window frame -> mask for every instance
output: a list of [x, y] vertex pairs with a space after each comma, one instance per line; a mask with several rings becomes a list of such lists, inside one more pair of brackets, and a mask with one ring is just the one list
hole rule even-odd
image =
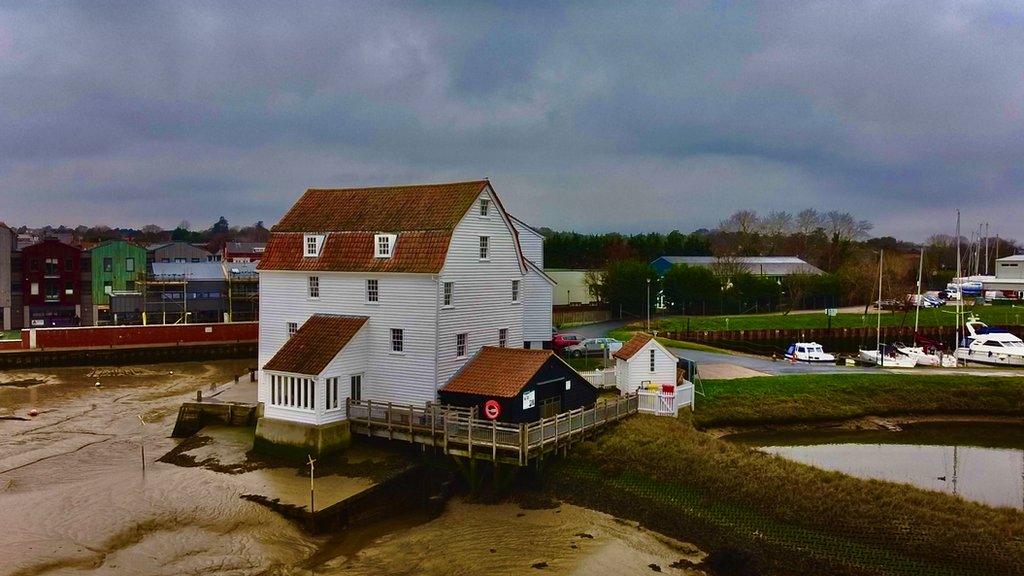
[[404, 340], [404, 328], [390, 328], [390, 334], [389, 353], [396, 355], [405, 355]]
[[286, 322], [286, 333], [289, 340], [294, 337], [298, 330], [298, 322]]
[[307, 276], [307, 299], [318, 300], [320, 297], [320, 284], [318, 275]]
[[362, 401], [362, 394], [364, 373], [360, 372], [355, 374], [350, 374], [350, 387], [349, 396], [353, 401], [360, 402]]
[[125, 262], [125, 272], [135, 272], [135, 261], [134, 257], [126, 257]]
[[519, 279], [513, 279], [511, 282], [511, 304], [519, 304], [521, 300], [521, 285]]
[[490, 218], [490, 206], [491, 202], [490, 198], [482, 197], [479, 201], [479, 216], [482, 218]]
[[303, 242], [303, 257], [319, 257], [322, 251], [325, 238], [323, 235], [311, 234], [305, 234]]
[[[396, 249], [397, 239], [397, 234], [374, 234], [374, 252], [375, 258], [386, 259], [393, 257]], [[382, 248], [386, 248], [386, 250], [382, 250]]]
[[479, 251], [478, 255], [480, 261], [490, 261], [490, 236], [482, 235], [479, 238]]
[[458, 359], [465, 358], [468, 354], [468, 333], [465, 332], [456, 334], [456, 358]]
[[380, 292], [379, 279], [373, 278], [368, 278], [365, 282], [365, 301], [369, 304], [380, 304]]
[[454, 305], [454, 281], [444, 281], [442, 287], [442, 308], [452, 308]]
[[656, 350], [652, 347], [649, 352], [649, 371], [653, 373], [656, 371]]
[[508, 348], [508, 327], [504, 327], [499, 329], [498, 334], [498, 348]]

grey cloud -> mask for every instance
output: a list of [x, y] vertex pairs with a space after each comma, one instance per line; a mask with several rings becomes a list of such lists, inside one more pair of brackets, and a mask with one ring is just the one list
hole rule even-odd
[[221, 212], [235, 221], [274, 220], [304, 188], [490, 176], [510, 206], [540, 226], [632, 231], [710, 226], [735, 209], [843, 209], [876, 222], [875, 232], [920, 238], [949, 229], [941, 215], [962, 204], [967, 218], [990, 221], [1010, 237], [1017, 234], [1024, 147], [1024, 10], [1016, 3], [963, 4], [951, 2], [581, 3], [435, 4], [383, 3], [134, 3], [122, 5], [87, 3], [0, 5], [0, 220], [29, 223], [99, 221], [129, 224], [213, 221]]

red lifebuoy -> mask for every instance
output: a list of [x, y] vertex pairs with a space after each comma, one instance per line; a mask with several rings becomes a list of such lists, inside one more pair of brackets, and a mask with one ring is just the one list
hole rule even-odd
[[492, 399], [485, 402], [484, 407], [484, 413], [485, 417], [491, 420], [496, 420], [500, 415], [501, 407], [498, 401]]

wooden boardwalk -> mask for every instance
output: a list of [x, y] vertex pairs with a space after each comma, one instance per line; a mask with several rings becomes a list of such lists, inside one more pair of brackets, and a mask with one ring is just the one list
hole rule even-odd
[[347, 412], [352, 432], [363, 435], [411, 442], [442, 449], [445, 454], [524, 466], [548, 453], [567, 450], [569, 446], [590, 436], [609, 424], [636, 413], [640, 405], [636, 394], [599, 402], [589, 410], [583, 408], [563, 413], [529, 424], [511, 424], [479, 419], [470, 410], [440, 405], [417, 406], [367, 401], [348, 401]]

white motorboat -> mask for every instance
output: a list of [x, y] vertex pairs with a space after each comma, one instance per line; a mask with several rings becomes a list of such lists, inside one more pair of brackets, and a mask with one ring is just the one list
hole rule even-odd
[[1003, 329], [989, 327], [972, 315], [965, 323], [967, 334], [955, 352], [956, 358], [967, 363], [1000, 366], [1024, 366], [1024, 340]]
[[822, 345], [815, 342], [797, 342], [790, 345], [787, 349], [784, 357], [789, 360], [795, 362], [820, 363], [835, 363], [835, 356], [824, 351]]
[[957, 362], [956, 357], [952, 354], [945, 354], [937, 350], [931, 351], [921, 346], [908, 346], [898, 343], [893, 345], [899, 354], [915, 359], [917, 366], [957, 367]]
[[913, 357], [900, 353], [893, 347], [886, 347], [881, 347], [877, 350], [867, 350], [863, 349], [859, 350], [859, 357], [862, 361], [882, 367], [899, 368], [914, 368], [917, 364], [917, 360]]

